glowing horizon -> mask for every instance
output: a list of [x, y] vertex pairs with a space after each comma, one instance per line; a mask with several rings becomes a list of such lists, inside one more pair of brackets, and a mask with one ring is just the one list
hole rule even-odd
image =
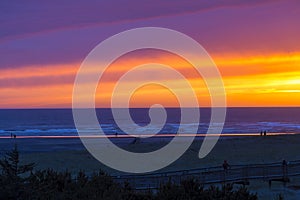
[[[234, 55], [212, 56], [222, 75], [227, 95], [228, 107], [296, 107], [300, 105], [299, 101], [300, 95], [300, 69], [297, 69], [300, 58], [300, 52], [290, 54], [277, 54], [265, 56], [257, 55], [253, 54], [247, 57]], [[15, 73], [16, 69], [8, 69], [0, 70], [2, 76], [0, 81], [5, 80], [7, 84], [0, 88], [1, 94], [6, 93], [7, 105], [1, 100], [0, 108], [70, 108], [72, 96], [73, 84], [80, 63], [75, 64], [62, 65], [54, 66], [50, 65], [43, 68], [43, 70], [31, 70], [35, 67], [25, 67], [17, 69], [18, 73]], [[180, 62], [176, 62], [170, 56], [162, 56], [155, 59], [156, 62], [171, 63], [175, 69], [180, 70], [187, 75], [192, 74], [188, 79], [197, 93], [201, 108], [209, 106], [209, 95], [206, 87], [201, 77], [194, 77], [193, 71], [190, 66], [186, 66], [184, 61]], [[103, 88], [113, 88], [114, 84], [114, 79], [125, 72], [127, 67], [135, 66], [140, 63], [151, 62], [152, 57], [141, 59], [133, 59], [117, 62], [107, 73], [109, 78], [104, 79], [100, 84]], [[149, 97], [155, 93], [159, 96], [169, 93], [160, 88], [154, 88], [148, 87], [148, 89], [135, 94], [136, 100], [132, 100], [136, 103], [131, 107], [149, 107]], [[110, 92], [98, 94], [96, 96], [97, 107], [110, 107]], [[177, 107], [177, 104], [162, 101], [157, 103], [163, 103], [167, 107]], [[110, 81], [111, 75], [115, 78]], [[147, 77], [138, 77], [147, 80]], [[181, 81], [179, 80], [168, 80], [171, 81]], [[287, 93], [290, 97], [287, 99]], [[19, 100], [22, 95], [22, 101]], [[120, 74], [115, 77], [115, 74]], [[8, 84], [11, 82], [15, 84]], [[38, 81], [40, 85], [36, 84]], [[45, 94], [45, 87], [47, 91]]]

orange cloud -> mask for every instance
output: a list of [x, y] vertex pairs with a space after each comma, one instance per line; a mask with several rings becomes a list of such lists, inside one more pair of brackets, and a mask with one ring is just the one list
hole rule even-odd
[[[258, 55], [254, 52], [249, 55], [227, 54], [220, 55], [216, 54], [212, 56], [220, 71], [223, 77], [224, 84], [227, 94], [228, 106], [300, 106], [300, 96], [300, 52], [288, 53], [276, 53], [263, 56]], [[25, 67], [17, 69], [4, 69], [0, 70], [0, 108], [39, 107], [71, 107], [72, 100], [73, 82], [80, 65], [78, 62], [73, 64], [37, 67], [38, 66]], [[161, 63], [172, 67], [177, 70], [188, 79], [196, 93], [201, 106], [210, 106], [210, 96], [204, 82], [196, 71], [187, 61], [173, 54], [159, 51], [160, 52], [143, 54], [138, 52], [126, 55], [115, 61], [107, 70], [104, 77], [100, 81], [96, 94], [96, 105], [99, 107], [110, 107], [111, 94], [118, 79], [127, 71], [138, 65], [148, 63]], [[172, 107], [179, 105], [174, 95], [164, 88], [156, 86], [145, 86], [136, 91], [133, 95], [130, 101], [132, 107], [139, 107], [148, 106], [155, 102]], [[178, 86], [177, 91], [184, 93], [185, 88], [181, 88], [182, 79], [178, 79], [155, 72], [150, 69], [141, 73], [134, 79], [123, 84], [135, 84], [138, 80], [151, 81], [154, 77], [157, 81], [162, 80], [166, 80]], [[92, 71], [89, 73], [96, 73]], [[188, 96], [185, 98], [192, 98]]]

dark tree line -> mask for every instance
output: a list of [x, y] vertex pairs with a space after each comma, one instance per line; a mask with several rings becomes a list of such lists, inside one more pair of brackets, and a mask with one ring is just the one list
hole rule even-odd
[[257, 200], [256, 194], [252, 194], [244, 187], [235, 190], [231, 184], [226, 185], [220, 188], [213, 186], [205, 188], [195, 180], [188, 180], [182, 181], [180, 185], [170, 183], [163, 185], [155, 192], [151, 191], [145, 192], [136, 192], [127, 182], [121, 185], [117, 183], [107, 174], [101, 171], [87, 178], [85, 173], [81, 171], [74, 177], [69, 171], [59, 172], [50, 169], [44, 170], [38, 170], [34, 171], [35, 164], [32, 163], [24, 165], [20, 165], [19, 160], [19, 153], [16, 146], [11, 152], [6, 153], [4, 157], [0, 162], [0, 199], [47, 199], [51, 200], [70, 199], [74, 200], [85, 199], [93, 200], [93, 199], [116, 200], [120, 199], [129, 200], [159, 200], [163, 199], [170, 200]]

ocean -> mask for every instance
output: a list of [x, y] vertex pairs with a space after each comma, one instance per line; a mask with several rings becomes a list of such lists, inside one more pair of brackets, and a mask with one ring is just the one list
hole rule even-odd
[[[78, 136], [73, 120], [72, 109], [0, 109], [0, 139], [1, 137], [0, 150], [9, 148], [4, 141], [8, 141], [11, 135], [16, 135], [17, 138], [28, 137], [30, 136], [35, 143], [31, 145], [44, 144], [41, 138], [33, 139], [38, 136], [59, 136], [63, 137]], [[261, 130], [265, 130], [269, 133], [284, 133], [289, 134], [296, 133], [300, 133], [300, 108], [228, 108], [224, 128], [222, 133], [231, 134], [239, 133], [244, 134], [255, 133], [259, 134]], [[117, 133], [119, 135], [125, 134], [116, 124], [110, 109], [102, 108], [96, 110], [100, 126], [107, 135], [113, 135]], [[180, 123], [180, 108], [166, 108], [168, 116], [165, 125], [158, 134], [176, 134]], [[149, 109], [145, 108], [133, 108], [129, 110], [132, 118], [139, 126], [140, 130], [143, 131], [144, 126], [148, 124], [150, 120], [148, 113]], [[206, 133], [209, 124], [211, 113], [210, 108], [199, 108], [200, 116], [199, 125], [197, 133], [202, 134]], [[65, 146], [69, 149], [73, 149], [84, 148], [78, 141], [76, 143], [77, 145], [65, 145], [57, 146], [58, 140], [52, 139], [53, 148], [64, 148]], [[189, 129], [196, 124], [183, 124], [182, 127], [185, 132], [189, 133]], [[31, 150], [30, 145], [24, 149]]]
[[[73, 121], [72, 110], [70, 109], [0, 109], [0, 136], [10, 136], [11, 133], [20, 136], [44, 136], [48, 135], [61, 136], [67, 136], [72, 135], [77, 136], [77, 132]], [[300, 133], [300, 108], [228, 108], [223, 133], [257, 133], [261, 130], [267, 130], [268, 132], [281, 133]], [[96, 109], [97, 115], [100, 116], [99, 119], [103, 131], [108, 134], [117, 132], [122, 134], [122, 130], [119, 129], [114, 121], [110, 109]], [[161, 133], [176, 133], [180, 119], [180, 108], [167, 108], [168, 117], [165, 125]], [[150, 119], [148, 115], [148, 109], [144, 108], [133, 108], [135, 109], [130, 109], [133, 120], [142, 127], [148, 123]], [[199, 124], [198, 133], [205, 133], [207, 130], [210, 118], [210, 108], [199, 108], [201, 117]], [[191, 125], [189, 124], [182, 125], [187, 129]]]

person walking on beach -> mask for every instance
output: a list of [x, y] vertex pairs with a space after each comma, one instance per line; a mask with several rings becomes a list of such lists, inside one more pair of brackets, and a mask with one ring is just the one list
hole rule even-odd
[[227, 172], [227, 171], [230, 167], [230, 166], [227, 161], [228, 160], [224, 160], [223, 165], [222, 165], [225, 172]]
[[283, 166], [287, 166], [287, 161], [284, 159], [283, 158], [282, 164]]
[[265, 137], [267, 135], [267, 131], [265, 129], [264, 134]]

